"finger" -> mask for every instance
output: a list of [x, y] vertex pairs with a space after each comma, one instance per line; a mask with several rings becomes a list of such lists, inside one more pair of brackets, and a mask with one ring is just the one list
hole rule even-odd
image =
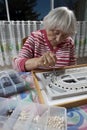
[[55, 54], [50, 52], [50, 56], [54, 62], [55, 63], [57, 59], [56, 60], [56, 55]]
[[44, 55], [44, 65], [49, 65], [48, 58], [47, 60], [47, 55]]
[[47, 57], [49, 61], [50, 64], [55, 65], [56, 61], [56, 55], [54, 53], [50, 52], [48, 57]]
[[55, 65], [55, 63], [53, 59], [51, 58], [53, 57], [47, 57], [47, 59], [49, 66], [51, 66]]
[[55, 58], [54, 57], [50, 55], [50, 53], [46, 54], [45, 57], [44, 64], [48, 65], [46, 66], [51, 66], [55, 65]]

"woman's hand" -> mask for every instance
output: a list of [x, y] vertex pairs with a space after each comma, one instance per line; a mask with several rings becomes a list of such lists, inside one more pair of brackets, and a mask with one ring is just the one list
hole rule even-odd
[[43, 54], [39, 59], [39, 66], [44, 67], [54, 66], [56, 62], [56, 55], [54, 53], [50, 52], [47, 52]]
[[41, 57], [33, 58], [30, 59], [25, 62], [25, 67], [26, 71], [31, 71], [29, 70], [35, 69], [41, 67], [47, 67], [54, 66], [56, 62], [56, 57], [54, 53], [50, 52], [45, 52], [47, 53], [44, 53]]

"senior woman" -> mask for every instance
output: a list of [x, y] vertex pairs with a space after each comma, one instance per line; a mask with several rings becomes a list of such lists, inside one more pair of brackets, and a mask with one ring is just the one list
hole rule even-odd
[[74, 13], [66, 7], [59, 7], [50, 11], [47, 16], [45, 16], [43, 20], [43, 24], [44, 28], [42, 30], [38, 30], [34, 32], [31, 33], [28, 37], [24, 45], [20, 51], [17, 57], [14, 58], [13, 63], [14, 68], [19, 71], [29, 71], [33, 69], [39, 68], [60, 67], [68, 66], [73, 65], [76, 63], [75, 50], [75, 46], [72, 37], [75, 33], [76, 29], [76, 19]]

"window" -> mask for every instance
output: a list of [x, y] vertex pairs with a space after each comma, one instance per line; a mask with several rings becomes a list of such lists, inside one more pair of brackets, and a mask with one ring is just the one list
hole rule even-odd
[[0, 3], [0, 19], [3, 20], [42, 20], [45, 15], [50, 11], [51, 7], [50, 2], [52, 1], [48, 0], [43, 0], [45, 1], [39, 0], [32, 0], [34, 1], [30, 0], [1, 0]]

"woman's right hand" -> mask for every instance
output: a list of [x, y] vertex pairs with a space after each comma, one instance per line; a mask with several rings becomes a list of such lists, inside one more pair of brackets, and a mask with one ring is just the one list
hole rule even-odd
[[47, 52], [45, 53], [41, 56], [36, 58], [32, 58], [26, 61], [25, 64], [25, 70], [28, 71], [39, 68], [41, 67], [42, 68], [48, 67], [47, 68], [55, 65], [56, 61], [56, 57], [54, 53], [50, 52]]
[[45, 67], [54, 66], [56, 62], [56, 55], [54, 53], [50, 52], [47, 52], [43, 54], [39, 59], [39, 66], [41, 67]]

